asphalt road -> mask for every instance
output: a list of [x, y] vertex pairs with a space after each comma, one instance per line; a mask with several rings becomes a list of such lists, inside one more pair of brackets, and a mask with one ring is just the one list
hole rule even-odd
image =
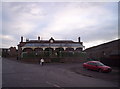
[[2, 88], [2, 59], [0, 55], [0, 89]]
[[9, 60], [7, 59], [3, 59], [2, 62], [2, 87], [60, 87], [58, 88], [65, 87], [118, 87], [118, 84], [111, 81], [108, 81], [101, 79], [94, 78], [77, 74], [76, 73], [69, 70], [67, 70], [71, 67], [77, 66], [79, 64], [67, 64], [61, 63], [63, 64], [57, 63], [59, 64], [51, 63], [46, 64], [43, 66], [38, 65], [40, 64], [29, 64], [23, 63], [16, 61]]
[[119, 84], [120, 86], [120, 82], [119, 82], [120, 80], [119, 72], [119, 68], [115, 67], [112, 67], [112, 72], [108, 73], [101, 73], [97, 71], [90, 70], [83, 68], [82, 64], [78, 65], [80, 66], [75, 66], [70, 68], [70, 70], [78, 74], [89, 77], [100, 79], [110, 81], [115, 83], [119, 83], [118, 86]]

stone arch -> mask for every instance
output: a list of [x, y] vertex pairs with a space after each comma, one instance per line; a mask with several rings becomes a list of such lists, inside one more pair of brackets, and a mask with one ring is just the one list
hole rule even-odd
[[76, 51], [82, 51], [82, 48], [76, 48]]
[[74, 48], [66, 48], [66, 51], [74, 51]]
[[64, 51], [64, 49], [62, 48], [57, 48], [54, 50], [58, 52], [59, 51]]
[[34, 50], [31, 48], [25, 48], [24, 47], [23, 52], [32, 52]]
[[58, 57], [62, 56], [61, 55], [61, 51], [64, 51], [64, 48], [60, 47], [61, 48], [56, 48], [55, 51], [55, 55]]
[[46, 57], [51, 57], [53, 55], [54, 49], [52, 48], [45, 48], [44, 53]]
[[43, 51], [43, 49], [41, 48], [35, 48], [34, 51], [36, 52]]
[[45, 51], [54, 51], [54, 49], [52, 48], [45, 48]]

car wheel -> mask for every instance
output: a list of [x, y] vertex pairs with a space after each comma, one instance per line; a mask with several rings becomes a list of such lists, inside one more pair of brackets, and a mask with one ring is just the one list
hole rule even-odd
[[100, 70], [98, 71], [102, 73], [104, 71], [102, 69], [98, 69]]

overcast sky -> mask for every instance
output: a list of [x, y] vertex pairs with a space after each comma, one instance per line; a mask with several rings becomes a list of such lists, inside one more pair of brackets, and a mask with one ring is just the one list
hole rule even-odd
[[100, 44], [114, 40], [118, 38], [118, 3], [116, 2], [65, 2], [39, 2], [35, 3], [31, 2], [3, 2], [2, 5], [2, 23], [2, 32], [0, 35], [0, 39], [2, 39], [2, 47], [7, 48], [11, 47], [12, 46], [17, 46], [20, 41], [20, 37], [23, 36], [25, 41], [26, 37], [32, 40], [37, 39], [38, 36], [40, 36], [42, 40], [49, 40], [51, 36], [52, 37], [56, 40], [69, 40], [78, 41], [78, 37], [81, 37], [81, 41], [82, 41], [85, 48], [91, 47]]

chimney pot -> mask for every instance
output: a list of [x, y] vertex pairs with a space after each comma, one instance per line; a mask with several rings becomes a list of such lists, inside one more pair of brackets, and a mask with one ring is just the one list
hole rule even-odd
[[78, 42], [82, 42], [80, 40], [80, 37], [78, 37]]
[[40, 37], [38, 35], [38, 41], [40, 41]]

